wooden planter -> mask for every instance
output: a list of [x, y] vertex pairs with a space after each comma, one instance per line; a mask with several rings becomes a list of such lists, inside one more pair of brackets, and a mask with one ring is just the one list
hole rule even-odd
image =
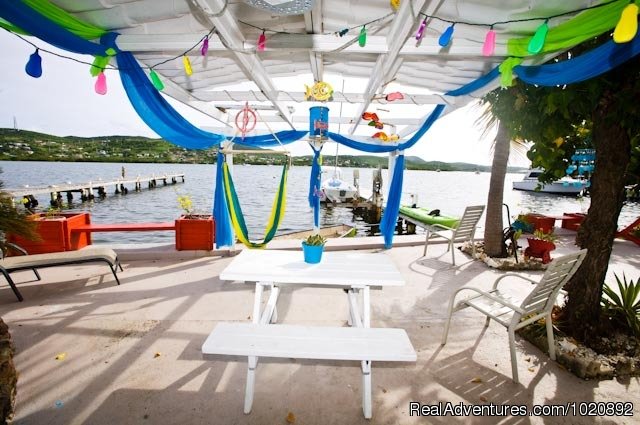
[[58, 214], [54, 217], [48, 218], [43, 213], [32, 215], [32, 219], [37, 221], [37, 232], [42, 240], [36, 241], [32, 241], [16, 235], [9, 234], [9, 241], [17, 244], [26, 250], [30, 254], [58, 252], [77, 250], [91, 244], [91, 234], [87, 232], [76, 232], [72, 233], [72, 229], [88, 224], [90, 224], [90, 213], [62, 213]]
[[183, 216], [175, 220], [175, 228], [176, 250], [212, 250], [214, 239], [214, 222], [212, 216], [190, 216], [190, 218]]
[[534, 257], [542, 259], [543, 264], [548, 264], [551, 260], [550, 252], [556, 248], [555, 243], [539, 239], [531, 238], [527, 238], [529, 246], [526, 248], [524, 253], [525, 257]]

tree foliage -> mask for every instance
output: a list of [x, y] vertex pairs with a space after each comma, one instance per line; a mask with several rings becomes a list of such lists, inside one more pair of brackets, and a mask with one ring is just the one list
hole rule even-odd
[[[492, 112], [507, 127], [513, 139], [532, 143], [528, 154], [533, 166], [546, 170], [540, 180], [545, 183], [563, 176], [575, 149], [593, 146], [596, 150], [596, 166], [592, 180], [591, 203], [587, 218], [578, 233], [577, 244], [590, 250], [580, 269], [568, 284], [569, 298], [565, 313], [566, 322], [574, 336], [587, 342], [603, 330], [599, 328], [600, 299], [615, 235], [617, 221], [624, 199], [624, 185], [638, 181], [640, 119], [638, 120], [640, 105], [638, 101], [640, 94], [640, 58], [636, 58], [601, 76], [584, 82], [562, 87], [539, 87], [518, 82], [513, 87], [488, 94], [485, 100], [491, 104]], [[560, 60], [566, 59], [596, 45], [601, 40], [595, 40], [567, 52]]]
[[6, 234], [9, 232], [34, 240], [38, 238], [35, 227], [35, 222], [28, 219], [26, 214], [17, 210], [13, 204], [11, 196], [2, 190], [3, 184], [0, 180], [0, 250], [2, 253], [6, 252]]

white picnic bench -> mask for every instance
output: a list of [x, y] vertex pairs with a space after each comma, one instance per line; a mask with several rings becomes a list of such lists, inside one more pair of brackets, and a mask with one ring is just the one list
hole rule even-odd
[[[219, 355], [248, 356], [248, 367], [244, 409], [245, 414], [251, 413], [255, 383], [255, 372], [259, 357], [360, 361], [362, 370], [362, 403], [364, 416], [368, 419], [372, 417], [371, 361], [392, 361], [411, 362], [416, 361], [416, 354], [404, 329], [384, 328], [370, 328], [370, 288], [379, 289], [385, 286], [403, 286], [405, 280], [386, 254], [350, 252], [325, 252], [321, 264], [304, 264], [302, 251], [245, 250], [234, 259], [220, 275], [221, 280], [241, 281], [255, 283], [256, 287], [253, 310], [252, 323], [219, 323], [203, 344], [202, 349], [204, 359], [215, 359]], [[347, 290], [349, 309], [348, 322], [352, 327], [319, 327], [277, 324], [277, 302], [281, 285], [331, 287]], [[262, 309], [262, 297], [265, 287], [270, 289], [269, 298]]]

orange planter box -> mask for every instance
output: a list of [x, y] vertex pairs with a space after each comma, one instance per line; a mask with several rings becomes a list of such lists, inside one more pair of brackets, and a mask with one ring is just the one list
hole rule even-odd
[[538, 214], [526, 214], [526, 221], [534, 226], [534, 230], [541, 230], [545, 233], [551, 233], [553, 230], [555, 222], [555, 218], [542, 215]]
[[16, 235], [9, 234], [8, 240], [26, 249], [29, 254], [33, 254], [59, 252], [77, 250], [83, 247], [91, 244], [91, 235], [88, 233], [72, 233], [73, 229], [90, 223], [90, 213], [63, 213], [59, 214], [54, 218], [47, 218], [43, 213], [32, 215], [33, 220], [37, 221], [37, 231], [41, 239], [40, 241], [32, 241]]
[[175, 237], [177, 250], [212, 250], [214, 241], [214, 221], [212, 216], [199, 216], [196, 218], [188, 218], [184, 217], [175, 220]]
[[570, 230], [577, 231], [587, 214], [577, 213], [564, 213], [563, 216], [562, 223], [561, 227]]

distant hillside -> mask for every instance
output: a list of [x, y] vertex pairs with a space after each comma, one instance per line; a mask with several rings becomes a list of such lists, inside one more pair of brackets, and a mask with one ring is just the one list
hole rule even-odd
[[[138, 163], [215, 163], [216, 152], [214, 148], [203, 150], [188, 150], [172, 144], [162, 139], [153, 139], [144, 137], [128, 136], [79, 137], [73, 136], [60, 137], [26, 130], [0, 129], [0, 160], [39, 161], [111, 162]], [[491, 167], [465, 163], [449, 163], [434, 161], [426, 161], [416, 156], [407, 156], [405, 160], [406, 168], [412, 170], [466, 171], [489, 171]], [[339, 155], [338, 166], [364, 168], [388, 167], [388, 158], [384, 156], [363, 155]], [[240, 164], [246, 163], [258, 165], [263, 164], [281, 164], [286, 160], [283, 156], [264, 154], [247, 153], [234, 155], [234, 162]], [[292, 165], [311, 165], [312, 155], [292, 157]], [[328, 155], [323, 157], [323, 165], [335, 165], [335, 156]], [[235, 150], [256, 149], [251, 147], [234, 145]]]

